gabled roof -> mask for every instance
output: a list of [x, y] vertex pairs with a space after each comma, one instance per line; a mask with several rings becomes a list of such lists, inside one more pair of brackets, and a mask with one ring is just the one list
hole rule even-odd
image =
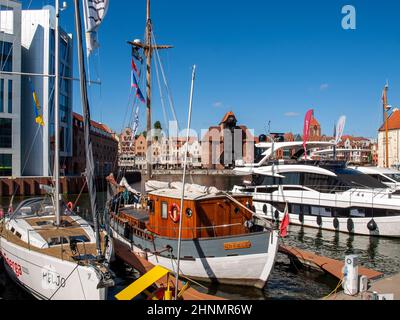
[[233, 117], [232, 116], [236, 119], [236, 118], [235, 114], [231, 111], [227, 113], [226, 114], [220, 124], [220, 125], [226, 123], [228, 121], [229, 117]]
[[[113, 133], [109, 127], [105, 125], [92, 120], [91, 121], [91, 126], [98, 129], [110, 134], [112, 134]], [[78, 120], [79, 121], [83, 122], [83, 116], [77, 113], [73, 112], [73, 118]]]
[[[388, 122], [389, 126], [389, 130], [400, 130], [400, 111], [399, 109], [395, 109], [391, 115], [389, 116], [389, 120]], [[385, 126], [385, 122], [378, 131], [382, 132], [386, 130]]]

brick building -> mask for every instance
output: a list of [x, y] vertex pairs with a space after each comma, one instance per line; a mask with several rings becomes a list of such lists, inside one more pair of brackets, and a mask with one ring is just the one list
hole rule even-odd
[[[91, 120], [91, 126], [90, 130], [93, 149], [93, 153], [95, 165], [95, 172], [97, 176], [106, 176], [117, 169], [118, 149], [118, 142], [110, 128], [103, 124]], [[79, 175], [85, 172], [86, 166], [85, 143], [84, 138], [83, 117], [77, 113], [73, 113], [73, 155], [71, 160], [67, 167], [67, 174]]]
[[237, 119], [233, 112], [228, 112], [224, 117], [218, 126], [210, 127], [204, 136], [201, 143], [202, 147], [202, 167], [208, 169], [219, 169], [217, 170], [232, 168], [234, 167], [236, 161], [242, 161], [245, 163], [254, 163], [254, 147], [256, 139], [247, 127], [242, 125], [237, 125]]

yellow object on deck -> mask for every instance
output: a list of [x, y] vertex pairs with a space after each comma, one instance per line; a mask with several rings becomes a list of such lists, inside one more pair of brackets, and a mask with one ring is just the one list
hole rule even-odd
[[133, 283], [128, 287], [115, 296], [117, 300], [123, 300], [128, 301], [133, 299], [143, 292], [151, 286], [156, 282], [170, 273], [170, 271], [160, 266], [156, 266], [140, 278]]

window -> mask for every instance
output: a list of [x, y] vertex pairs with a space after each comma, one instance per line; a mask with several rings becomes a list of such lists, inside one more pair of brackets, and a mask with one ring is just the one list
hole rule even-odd
[[10, 80], [8, 82], [8, 113], [12, 113], [13, 105], [13, 82], [14, 81]]
[[12, 7], [8, 7], [4, 5], [0, 5], [0, 15], [1, 13], [0, 22], [0, 32], [3, 32], [7, 34], [14, 34], [14, 11]]
[[0, 113], [4, 112], [4, 79], [0, 79]]
[[168, 219], [168, 203], [166, 202], [162, 202], [161, 205], [161, 211], [162, 219]]
[[12, 176], [12, 155], [10, 154], [0, 154], [0, 176]]
[[12, 62], [13, 58], [13, 45], [12, 43], [0, 41], [0, 70], [8, 72], [12, 72], [13, 66]]
[[0, 118], [0, 148], [3, 148], [8, 149], [12, 148], [12, 121], [13, 120], [9, 119]]

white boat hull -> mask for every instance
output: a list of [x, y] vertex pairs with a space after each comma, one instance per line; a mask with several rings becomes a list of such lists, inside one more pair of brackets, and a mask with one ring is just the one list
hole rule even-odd
[[[208, 281], [213, 280], [222, 284], [237, 285], [254, 286], [260, 288], [264, 287], [274, 266], [275, 260], [279, 245], [278, 240], [278, 235], [276, 231], [272, 232], [271, 241], [268, 253], [254, 254], [240, 256], [207, 258], [201, 259], [200, 258], [188, 260], [183, 259], [180, 263], [181, 274], [189, 278], [196, 280]], [[172, 271], [176, 271], [176, 260], [154, 255], [148, 255], [139, 248], [133, 245], [114, 230], [113, 236], [118, 240], [129, 246], [134, 253], [141, 256], [146, 256], [148, 261], [153, 264], [162, 266]], [[213, 279], [210, 279], [210, 274], [213, 274]]]
[[0, 252], [4, 262], [7, 271], [11, 278], [35, 297], [41, 300], [105, 300], [107, 296], [107, 288], [96, 289], [100, 281], [94, 269], [86, 266], [78, 266], [77, 264], [48, 256], [37, 252], [31, 251], [9, 242], [4, 238], [0, 237]]
[[[372, 218], [363, 218], [359, 217], [345, 218], [336, 218], [337, 224], [335, 228], [335, 218], [331, 217], [321, 217], [305, 215], [303, 217], [303, 222], [300, 221], [300, 216], [297, 214], [290, 214], [290, 224], [298, 225], [308, 227], [351, 234], [370, 236], [397, 237], [400, 237], [400, 216], [388, 217], [375, 217], [374, 220], [378, 227], [376, 231], [370, 231], [368, 228], [368, 224]], [[281, 212], [269, 204], [266, 204], [267, 208], [267, 214], [264, 213], [264, 203], [255, 202], [256, 211], [258, 215], [262, 216], [272, 221], [282, 221], [284, 217], [284, 212]], [[275, 213], [277, 210], [279, 213], [279, 218], [276, 220]], [[351, 231], [349, 231], [349, 223], [351, 223], [353, 227]]]

